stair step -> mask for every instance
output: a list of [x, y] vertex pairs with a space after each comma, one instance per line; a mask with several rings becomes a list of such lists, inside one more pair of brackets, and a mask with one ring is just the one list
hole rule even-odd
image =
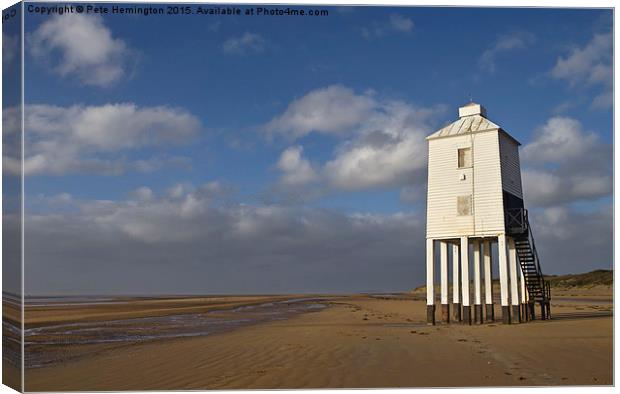
[[[529, 230], [529, 221], [527, 215], [521, 212], [520, 220], [523, 221], [522, 226], [507, 227], [508, 233], [512, 235], [520, 267], [531, 302], [550, 302], [549, 288], [547, 283], [542, 276], [540, 268], [540, 263], [534, 245], [534, 241]], [[515, 215], [508, 217], [517, 220]]]

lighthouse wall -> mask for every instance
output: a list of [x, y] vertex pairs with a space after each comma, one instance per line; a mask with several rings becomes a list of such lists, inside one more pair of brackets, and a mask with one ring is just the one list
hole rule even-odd
[[[427, 238], [439, 239], [466, 236], [496, 236], [504, 231], [504, 214], [502, 184], [502, 170], [500, 154], [500, 133], [497, 129], [429, 140], [427, 211]], [[458, 168], [458, 149], [471, 148], [473, 166], [466, 168]], [[459, 215], [458, 206], [463, 196], [471, 196], [472, 215]]]

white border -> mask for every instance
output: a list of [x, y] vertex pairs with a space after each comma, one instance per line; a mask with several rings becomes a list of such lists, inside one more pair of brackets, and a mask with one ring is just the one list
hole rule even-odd
[[[285, 4], [344, 5], [411, 6], [446, 7], [452, 6], [461, 7], [491, 7], [502, 8], [515, 7], [524, 8], [528, 7], [537, 8], [547, 7], [560, 8], [613, 8], [614, 23], [616, 19], [615, 2], [607, 0], [591, 0], [587, 2], [578, 0], [524, 0], [520, 1], [510, 0], [499, 3], [497, 0], [479, 0], [475, 2], [464, 0], [426, 0], [422, 2], [403, 0], [341, 0], [337, 1], [321, 0], [317, 1], [307, 0], [296, 0], [292, 1], [276, 0], [265, 1], [255, 0], [228, 0], [226, 1], [205, 1], [199, 3], [214, 4]], [[562, 393], [576, 394], [581, 393], [585, 390], [596, 392], [608, 392], [615, 391], [613, 387], [574, 387], [563, 386], [552, 388], [529, 388], [528, 392]], [[620, 167], [615, 158], [620, 149], [614, 144], [614, 264], [619, 255], [615, 245], [620, 237], [615, 231], [615, 219], [620, 209], [615, 203], [616, 183], [616, 177], [620, 172]], [[380, 394], [405, 392], [426, 393], [451, 393], [454, 389], [378, 389], [372, 391]], [[24, 123], [24, 38], [24, 6], [22, 2], [22, 73], [21, 77], [22, 97], [22, 131]], [[504, 393], [514, 392], [523, 388], [507, 388], [479, 387], [481, 388], [457, 389], [461, 392], [473, 393], [482, 390]], [[88, 1], [92, 3], [98, 2], [119, 3], [191, 3], [177, 0], [135, 0], [133, 1]], [[23, 173], [24, 133], [22, 133], [22, 192], [21, 209], [22, 220], [21, 241], [23, 247], [24, 241], [24, 228], [23, 224], [24, 206], [24, 180]], [[615, 338], [617, 334], [614, 315], [614, 377], [618, 376], [619, 369], [615, 362]], [[24, 256], [22, 248], [22, 316], [23, 314], [24, 278]], [[0, 0], [3, 10], [17, 2], [9, 0]], [[6, 386], [0, 386], [0, 394], [9, 393], [15, 392]], [[223, 393], [250, 393], [254, 391], [236, 390], [234, 391], [219, 391]], [[614, 143], [615, 141], [615, 123], [617, 107], [614, 105]], [[336, 390], [345, 393], [353, 393], [360, 390]], [[616, 52], [616, 32], [614, 28], [614, 55]], [[165, 391], [147, 391], [139, 393], [165, 393]], [[620, 293], [617, 287], [614, 287], [614, 296], [617, 297]], [[279, 390], [279, 392], [294, 393], [299, 391], [285, 390]], [[335, 390], [311, 390], [317, 392], [337, 391]], [[22, 339], [22, 365], [24, 363]], [[618, 275], [614, 274], [614, 280], [618, 280]], [[22, 372], [22, 388], [24, 383], [24, 377]], [[615, 104], [616, 93], [614, 88], [614, 104]], [[614, 60], [614, 76], [616, 69], [616, 64]], [[192, 393], [195, 391], [175, 391]], [[44, 1], [27, 1], [31, 2], [46, 2]], [[56, 3], [70, 3], [56, 1]], [[2, 226], [0, 222], [0, 231]]]

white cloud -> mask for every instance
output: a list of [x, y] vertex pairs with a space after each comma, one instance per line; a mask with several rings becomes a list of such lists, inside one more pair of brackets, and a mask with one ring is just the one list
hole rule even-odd
[[111, 31], [105, 26], [101, 17], [94, 15], [78, 14], [55, 15], [40, 25], [28, 38], [28, 48], [33, 56], [49, 63], [55, 72], [61, 76], [74, 78], [86, 85], [103, 87], [108, 86], [118, 81], [126, 75], [126, 69], [133, 54], [124, 41], [113, 37]]
[[612, 178], [610, 174], [600, 173], [602, 174], [576, 174], [561, 170], [539, 170], [525, 169], [523, 173], [524, 190], [526, 203], [530, 206], [552, 206], [560, 204], [568, 204], [581, 201], [595, 200], [608, 195], [612, 192]]
[[303, 158], [303, 147], [299, 146], [294, 146], [285, 150], [281, 155], [277, 165], [282, 172], [281, 182], [285, 185], [293, 185], [306, 184], [312, 182], [317, 179], [317, 175], [315, 171], [312, 167], [309, 161]]
[[576, 106], [578, 104], [577, 103], [569, 99], [562, 102], [554, 107], [553, 106], [552, 113], [555, 114], [560, 114], [565, 113]]
[[530, 162], [564, 162], [577, 159], [589, 153], [594, 145], [598, 144], [598, 138], [596, 134], [591, 132], [584, 132], [581, 123], [574, 119], [566, 117], [553, 117], [547, 121], [547, 123], [540, 128], [534, 140], [522, 148], [522, 155], [524, 159]]
[[144, 186], [136, 189], [130, 193], [130, 197], [136, 200], [141, 201], [149, 201], [153, 199], [154, 195], [153, 191], [149, 188]]
[[255, 33], [246, 32], [242, 36], [238, 37], [232, 37], [226, 40], [223, 44], [223, 52], [230, 54], [244, 54], [262, 52], [265, 48], [266, 44], [266, 40], [260, 35]]
[[484, 70], [494, 74], [497, 68], [496, 64], [497, 57], [504, 53], [515, 50], [524, 49], [534, 40], [534, 36], [530, 33], [518, 32], [499, 36], [493, 45], [483, 52], [479, 60], [479, 67]]
[[[162, 106], [156, 107], [139, 107], [131, 103], [122, 103], [97, 106], [76, 106], [66, 107], [46, 105], [26, 105], [25, 112], [26, 157], [24, 159], [24, 174], [51, 174], [60, 175], [71, 172], [88, 173], [117, 174], [129, 169], [143, 172], [156, 170], [164, 165], [187, 166], [187, 161], [182, 158], [168, 156], [128, 161], [120, 153], [158, 145], [184, 143], [197, 134], [201, 127], [200, 121], [193, 115], [182, 109]], [[5, 151], [3, 162], [6, 169], [13, 173], [20, 173], [19, 161], [11, 155], [12, 151]], [[11, 111], [6, 111], [5, 119], [10, 115]]]
[[60, 205], [74, 204], [75, 200], [71, 194], [65, 192], [50, 196], [43, 194], [37, 195], [37, 199], [44, 204], [54, 207], [56, 210]]
[[391, 14], [390, 17], [390, 23], [393, 29], [398, 31], [405, 32], [411, 32], [414, 27], [414, 23], [412, 19], [399, 14]]
[[3, 163], [3, 167], [2, 171], [4, 176], [17, 175], [21, 173], [21, 161], [19, 160], [21, 152], [21, 113], [20, 106], [2, 108], [2, 141]]
[[124, 163], [121, 172], [124, 170], [129, 171], [135, 171], [143, 173], [149, 173], [157, 171], [164, 168], [174, 168], [184, 170], [188, 170], [192, 168], [191, 159], [187, 157], [181, 156], [160, 155], [156, 155], [145, 159], [137, 159]]
[[208, 29], [213, 32], [217, 32], [220, 30], [222, 23], [221, 21], [215, 21], [208, 25]]
[[610, 89], [595, 96], [591, 104], [591, 108], [597, 110], [603, 110], [611, 108], [613, 104], [613, 93]]
[[364, 38], [369, 39], [378, 38], [394, 32], [399, 33], [408, 33], [412, 32], [415, 25], [411, 18], [400, 14], [391, 14], [388, 20], [384, 21], [373, 21], [370, 26], [363, 27], [361, 30], [361, 34]]
[[18, 55], [20, 50], [18, 47], [19, 43], [19, 37], [15, 35], [10, 35], [3, 32], [2, 35], [2, 53], [3, 65], [7, 66], [11, 65]]
[[355, 137], [341, 145], [337, 150], [334, 158], [325, 164], [324, 173], [330, 184], [337, 189], [352, 190], [381, 187], [407, 185], [421, 179], [422, 173], [426, 167], [426, 157], [427, 153], [425, 137], [432, 129], [427, 122], [434, 111], [426, 109], [419, 109], [401, 102], [384, 103], [363, 126]]
[[562, 184], [562, 180], [557, 176], [547, 171], [541, 170], [530, 170], [524, 169], [522, 172], [525, 201], [530, 205], [557, 204], [561, 191], [560, 185]]
[[550, 206], [588, 200], [594, 200], [610, 194], [612, 189], [611, 160], [611, 147], [607, 144], [601, 142], [595, 133], [584, 131], [581, 123], [574, 119], [563, 117], [553, 117], [539, 129], [533, 141], [522, 148], [522, 162], [526, 167], [523, 171], [524, 192], [526, 201], [535, 206]]
[[167, 195], [168, 197], [173, 199], [177, 199], [181, 197], [188, 192], [186, 191], [189, 190], [189, 186], [185, 184], [180, 183], [175, 185], [174, 185], [167, 190]]
[[572, 86], [582, 83], [590, 84], [595, 83], [611, 84], [611, 78], [612, 35], [609, 32], [605, 34], [597, 34], [592, 38], [590, 42], [583, 47], [576, 47], [566, 57], [559, 57], [551, 73], [554, 78], [567, 80]]
[[[336, 148], [332, 158], [323, 164], [320, 169], [314, 170], [327, 187], [342, 190], [356, 190], [394, 186], [400, 186], [423, 182], [423, 174], [426, 164], [426, 142], [424, 137], [432, 131], [431, 121], [434, 116], [443, 111], [443, 107], [427, 108], [418, 108], [402, 101], [380, 100], [376, 99], [373, 93], [356, 94], [353, 90], [339, 85], [315, 90], [292, 102], [284, 113], [271, 121], [264, 127], [270, 132], [275, 132], [291, 139], [296, 139], [313, 132], [327, 134], [345, 138]], [[312, 180], [316, 177], [305, 177]]]
[[291, 102], [285, 112], [271, 120], [264, 128], [268, 133], [288, 135], [292, 138], [297, 138], [312, 132], [317, 132], [327, 134], [336, 134], [350, 132], [354, 127], [358, 126], [369, 117], [371, 112], [376, 105], [371, 93], [359, 95], [349, 88], [339, 85], [333, 85], [329, 87], [313, 90], [302, 97]]
[[576, 47], [572, 49], [568, 55], [559, 57], [555, 65], [551, 71], [551, 76], [556, 79], [566, 80], [571, 87], [598, 87], [604, 90], [593, 99], [591, 107], [594, 109], [606, 109], [610, 108], [613, 100], [612, 87], [613, 76], [612, 63], [613, 50], [612, 45], [612, 37], [611, 33], [600, 33], [594, 35], [590, 41], [583, 47]]

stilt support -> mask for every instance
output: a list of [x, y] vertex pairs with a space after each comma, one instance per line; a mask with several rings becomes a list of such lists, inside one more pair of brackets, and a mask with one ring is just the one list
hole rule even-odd
[[461, 322], [462, 318], [461, 309], [461, 304], [459, 303], [453, 303], [453, 318], [454, 322]]
[[520, 306], [518, 305], [512, 305], [511, 321], [515, 323], [519, 323], [521, 322], [520, 311]]
[[449, 289], [448, 276], [448, 243], [444, 241], [440, 241], [440, 267], [441, 301], [441, 316], [442, 322], [446, 324], [450, 322], [449, 315], [449, 297], [448, 293]]
[[502, 323], [505, 324], [511, 324], [510, 307], [510, 306], [505, 305], [507, 306], [502, 306]]
[[462, 295], [461, 293], [463, 307], [462, 314], [462, 320], [464, 324], [471, 324], [470, 290], [469, 267], [469, 250], [468, 243], [469, 241], [467, 236], [460, 237], [460, 249], [461, 271], [461, 277]]
[[434, 282], [434, 239], [426, 239], [426, 259], [427, 279], [426, 288], [427, 296], [426, 294], [427, 302], [427, 323], [433, 325], [435, 324], [435, 305]]
[[535, 304], [534, 302], [530, 302], [527, 304], [530, 318], [531, 321], [536, 320], [535, 309]]
[[508, 261], [509, 265], [510, 285], [510, 297], [512, 309], [511, 323], [520, 323], [519, 305], [520, 303], [518, 280], [517, 261], [516, 249], [515, 245], [514, 238], [510, 237], [507, 237], [508, 245]]
[[450, 308], [449, 304], [442, 304], [442, 322], [447, 324], [450, 323]]
[[483, 324], [483, 309], [481, 304], [476, 304], [474, 307], [474, 320], [476, 324]]
[[494, 320], [493, 291], [492, 284], [492, 263], [491, 242], [486, 240], [483, 244], [483, 257], [484, 275], [485, 297], [485, 303], [486, 309], [485, 320], [489, 322], [493, 322]]
[[521, 299], [520, 297], [521, 302], [520, 307], [520, 312], [521, 322], [525, 322], [529, 321], [529, 315], [527, 309], [527, 303], [528, 295], [526, 286], [526, 282], [524, 274], [522, 267], [519, 267], [518, 272], [519, 270], [520, 293]]
[[471, 313], [471, 307], [469, 306], [463, 306], [463, 318], [462, 320], [463, 324], [470, 325], [472, 324]]
[[427, 305], [427, 324], [430, 325], [435, 325], [435, 305]]
[[474, 284], [474, 324], [482, 324], [483, 320], [482, 310], [482, 306], [481, 269], [481, 248], [482, 244], [479, 239], [473, 241], [473, 268], [474, 276], [473, 280]]
[[494, 322], [495, 318], [494, 313], [494, 305], [492, 304], [487, 304], [485, 305], [486, 309], [485, 320], [488, 322]]
[[506, 244], [506, 237], [503, 233], [498, 236], [498, 246], [499, 268], [502, 314], [502, 322], [505, 324], [511, 324], [509, 297], [508, 260]]

